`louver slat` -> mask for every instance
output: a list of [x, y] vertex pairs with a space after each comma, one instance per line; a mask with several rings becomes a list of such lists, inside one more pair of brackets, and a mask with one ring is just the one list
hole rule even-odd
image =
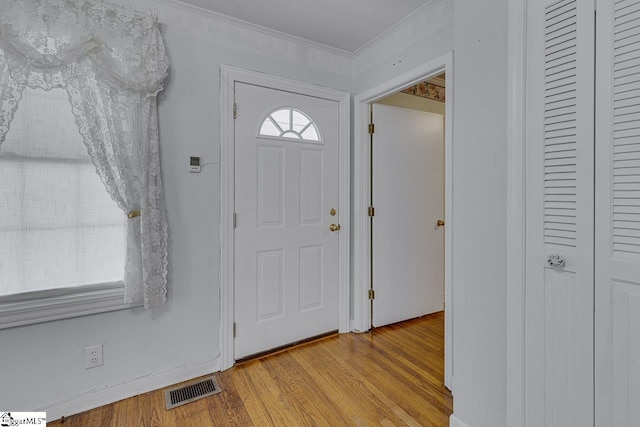
[[577, 15], [575, 0], [562, 1], [547, 9], [546, 14], [545, 41], [545, 75], [544, 86], [545, 104], [544, 127], [545, 161], [544, 160], [545, 198], [544, 240], [546, 244], [576, 247], [576, 181], [577, 109], [576, 105], [577, 89], [576, 71], [577, 61]]
[[623, 1], [615, 4], [613, 33], [614, 39], [613, 62], [613, 159], [612, 172], [613, 176], [612, 201], [612, 246], [615, 255], [630, 256], [640, 256], [640, 3]]

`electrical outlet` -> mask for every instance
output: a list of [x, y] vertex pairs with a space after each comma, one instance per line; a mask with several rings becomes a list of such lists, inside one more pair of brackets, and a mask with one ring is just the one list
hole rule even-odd
[[87, 369], [103, 365], [103, 348], [102, 344], [97, 345], [85, 348], [85, 368]]

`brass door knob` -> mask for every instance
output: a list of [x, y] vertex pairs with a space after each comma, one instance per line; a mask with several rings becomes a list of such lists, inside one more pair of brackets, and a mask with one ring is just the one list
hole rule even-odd
[[445, 222], [442, 220], [438, 220], [437, 222], [437, 226], [440, 227], [445, 225]]
[[330, 231], [333, 232], [341, 230], [339, 229], [341, 228], [339, 224], [331, 224], [329, 227]]

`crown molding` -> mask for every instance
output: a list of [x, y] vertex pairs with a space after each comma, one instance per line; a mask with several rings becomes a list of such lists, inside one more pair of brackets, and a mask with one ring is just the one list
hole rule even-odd
[[258, 55], [268, 56], [276, 54], [284, 61], [294, 63], [305, 62], [310, 68], [328, 71], [353, 77], [388, 59], [389, 52], [395, 52], [406, 48], [408, 40], [423, 40], [435, 32], [451, 24], [453, 18], [452, 6], [453, 0], [430, 0], [415, 11], [355, 51], [351, 52], [292, 35], [193, 5], [181, 0], [110, 0], [116, 3], [153, 11], [160, 19], [160, 25], [167, 24], [171, 27], [177, 27], [199, 38], [213, 40], [218, 44]]
[[300, 37], [294, 36], [290, 34], [246, 21], [216, 12], [178, 0], [151, 0], [155, 3], [163, 4], [163, 5], [179, 9], [185, 12], [205, 17], [209, 19], [219, 21], [249, 30], [253, 31], [306, 46], [310, 48], [321, 50], [350, 59], [354, 57], [354, 53], [345, 50], [319, 43]]

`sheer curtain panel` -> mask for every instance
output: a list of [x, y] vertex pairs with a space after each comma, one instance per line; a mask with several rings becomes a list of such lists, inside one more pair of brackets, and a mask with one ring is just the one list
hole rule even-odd
[[[143, 303], [147, 307], [165, 303], [167, 288], [167, 229], [161, 177], [156, 97], [167, 74], [168, 60], [155, 17], [138, 13], [118, 6], [91, 0], [3, 0], [0, 6], [0, 155], [4, 149], [3, 143], [11, 129], [12, 121], [30, 90], [64, 91], [80, 137], [78, 143], [89, 155], [93, 168], [104, 185], [102, 190], [111, 197], [126, 219], [126, 259], [124, 263], [125, 303]], [[56, 173], [52, 172], [52, 185], [64, 186], [64, 179], [55, 180]], [[78, 147], [69, 148], [70, 157], [74, 157]], [[98, 257], [110, 256], [97, 249]], [[12, 150], [22, 150], [12, 143]]]

